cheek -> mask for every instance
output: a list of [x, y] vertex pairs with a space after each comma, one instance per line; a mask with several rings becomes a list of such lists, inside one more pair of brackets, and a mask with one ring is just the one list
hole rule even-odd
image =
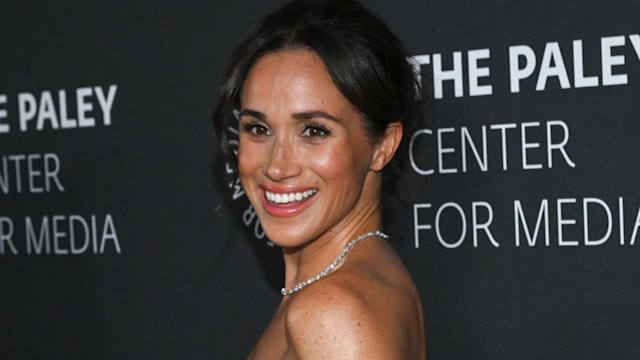
[[329, 179], [339, 178], [342, 180], [351, 180], [351, 178], [359, 176], [360, 169], [365, 162], [363, 158], [363, 154], [359, 154], [350, 144], [345, 143], [328, 147], [304, 157], [310, 162], [307, 166], [315, 168], [316, 172]]
[[238, 172], [241, 181], [244, 181], [243, 177], [252, 172], [252, 171], [257, 165], [256, 153], [254, 149], [247, 143], [240, 140], [237, 152]]

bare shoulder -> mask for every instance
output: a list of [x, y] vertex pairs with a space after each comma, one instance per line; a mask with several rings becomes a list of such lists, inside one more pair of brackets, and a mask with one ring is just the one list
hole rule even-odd
[[424, 359], [424, 334], [420, 301], [408, 275], [401, 275], [404, 269], [400, 263], [401, 269], [392, 269], [395, 265], [382, 259], [379, 268], [370, 266], [371, 260], [364, 252], [350, 260], [350, 264], [294, 295], [290, 301], [285, 317], [285, 328], [290, 350], [297, 359]]
[[385, 328], [381, 327], [375, 313], [360, 294], [333, 281], [326, 281], [313, 287], [309, 287], [306, 292], [301, 292], [292, 300], [286, 315], [285, 325], [290, 348], [298, 359], [352, 359], [365, 358], [369, 359], [384, 358], [392, 358], [385, 354], [389, 350], [383, 345]]

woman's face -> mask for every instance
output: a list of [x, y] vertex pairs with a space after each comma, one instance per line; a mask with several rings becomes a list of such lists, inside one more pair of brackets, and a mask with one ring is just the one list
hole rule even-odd
[[265, 55], [257, 61], [247, 75], [241, 93], [240, 131], [238, 155], [239, 176], [245, 191], [256, 211], [267, 236], [279, 246], [290, 247], [302, 245], [328, 231], [349, 231], [348, 226], [358, 224], [359, 219], [378, 207], [379, 174], [374, 171], [383, 168], [375, 160], [378, 148], [364, 133], [360, 115], [337, 89], [317, 55], [308, 51], [283, 51]]

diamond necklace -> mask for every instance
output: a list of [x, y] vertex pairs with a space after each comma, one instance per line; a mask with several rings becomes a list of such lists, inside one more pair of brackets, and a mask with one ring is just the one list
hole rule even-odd
[[366, 238], [374, 236], [378, 236], [384, 239], [388, 239], [388, 235], [385, 234], [380, 231], [376, 231], [372, 232], [366, 233], [360, 235], [354, 239], [349, 242], [343, 249], [339, 256], [325, 269], [314, 277], [310, 278], [295, 285], [295, 286], [288, 290], [283, 287], [281, 291], [282, 296], [290, 295], [300, 290], [306, 286], [324, 277], [329, 274], [341, 263], [344, 258], [355, 244]]

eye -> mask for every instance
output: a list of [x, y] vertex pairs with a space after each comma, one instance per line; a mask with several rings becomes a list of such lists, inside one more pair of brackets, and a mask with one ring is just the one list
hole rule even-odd
[[327, 136], [331, 133], [330, 132], [327, 128], [319, 124], [306, 124], [304, 129], [302, 135], [305, 136], [316, 138], [322, 138]]
[[263, 125], [258, 123], [246, 123], [242, 125], [242, 127], [243, 131], [249, 133], [253, 135], [262, 136], [269, 135], [270, 133], [269, 129]]

